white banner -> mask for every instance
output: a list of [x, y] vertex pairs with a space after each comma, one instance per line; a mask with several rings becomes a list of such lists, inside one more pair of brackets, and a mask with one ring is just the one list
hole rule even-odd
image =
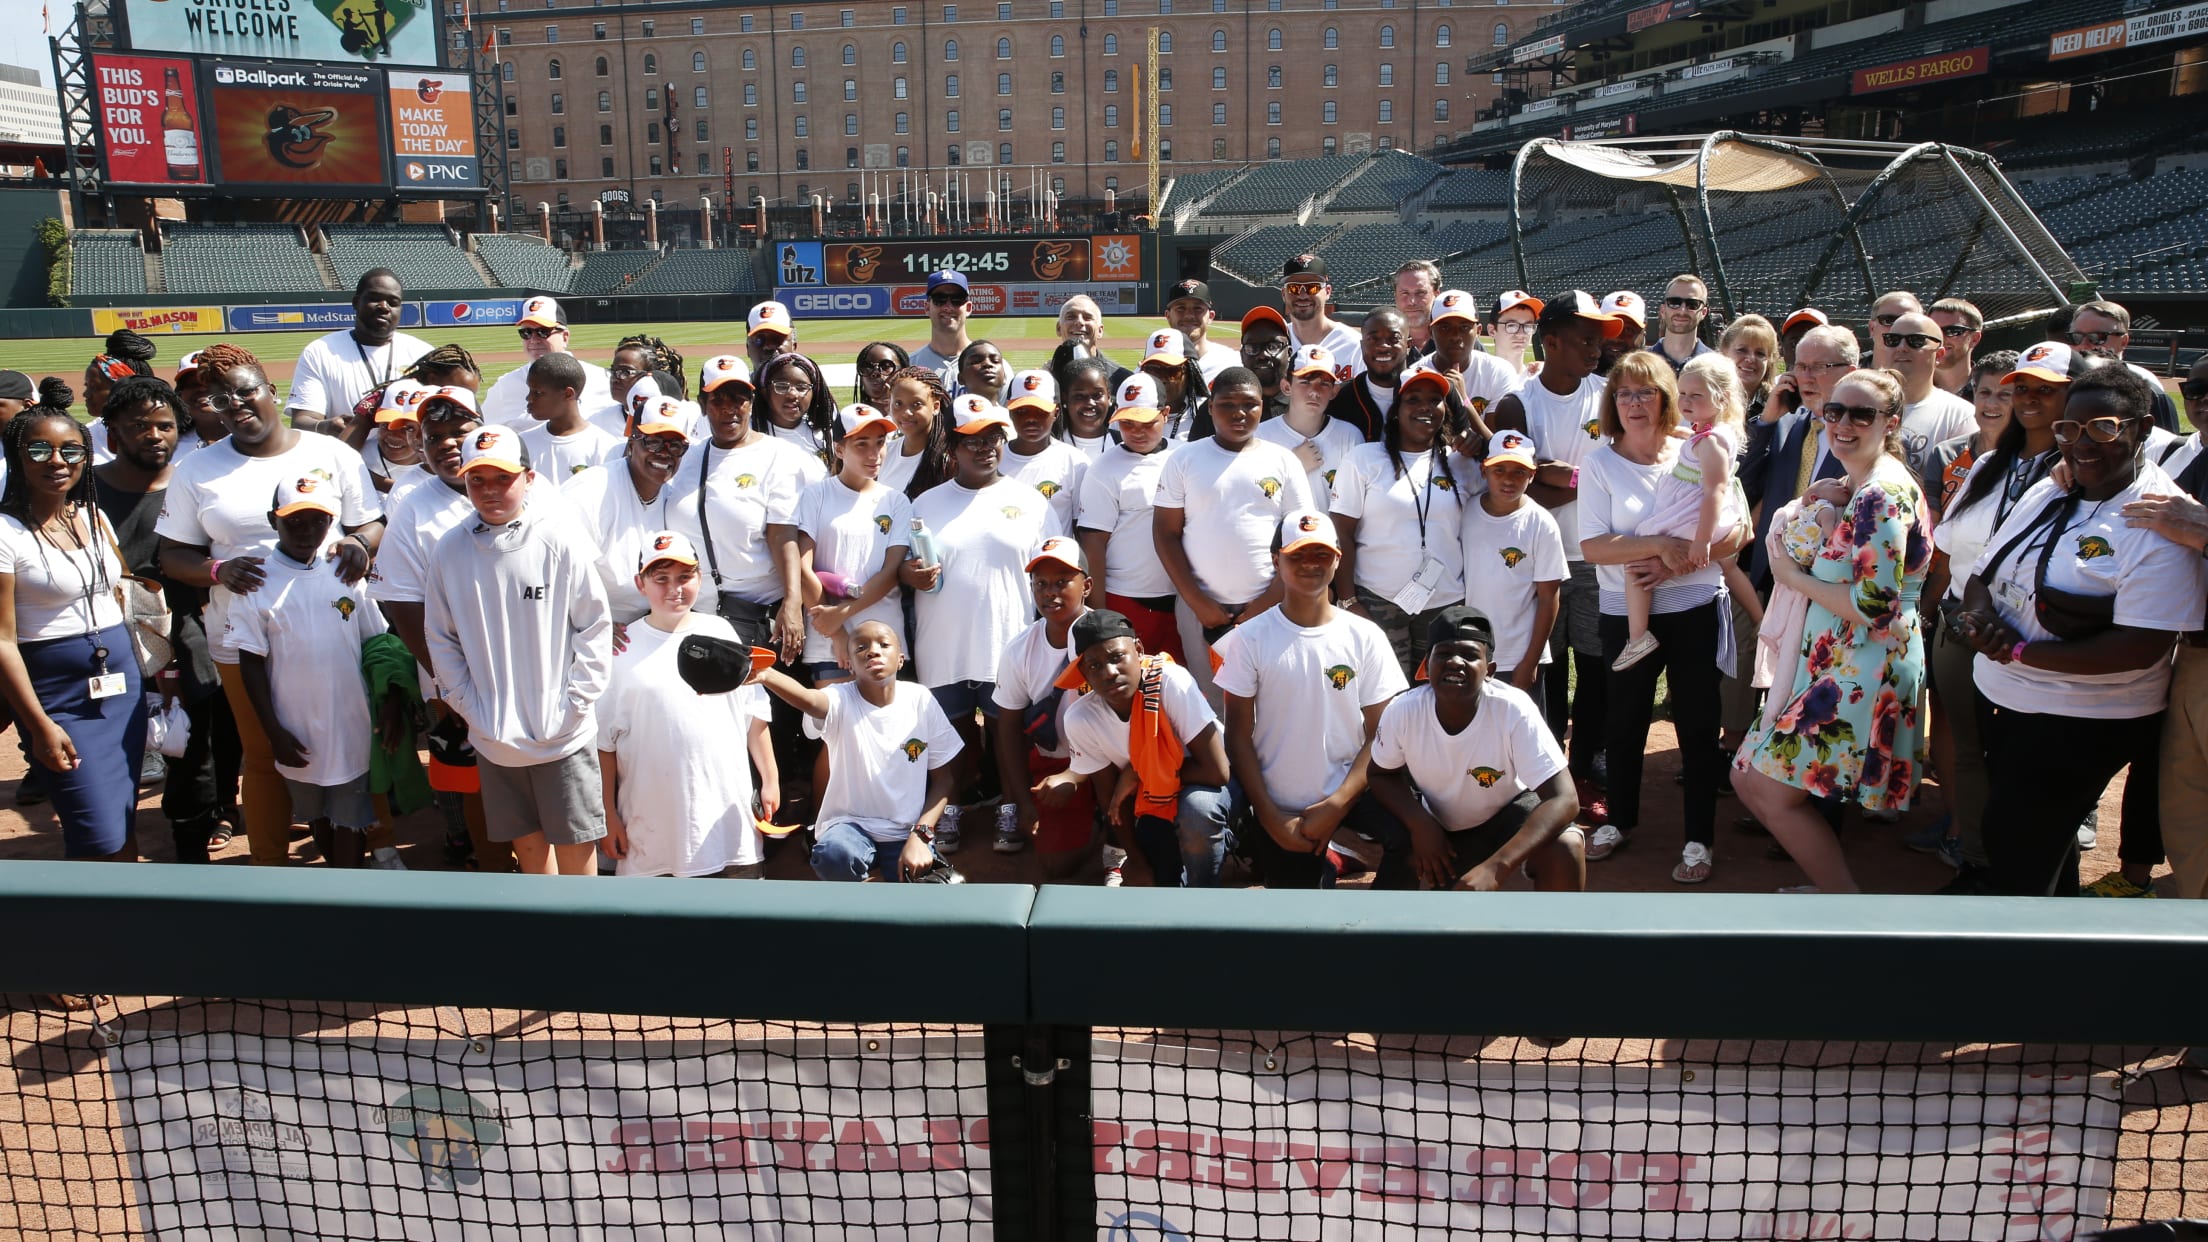
[[1274, 1237], [1350, 1242], [1454, 1236], [1494, 1241], [1592, 1236], [1674, 1239], [2072, 1239], [2097, 1226], [2107, 1211], [2120, 1104], [2107, 1082], [1933, 1066], [1777, 1071], [1384, 1060], [1256, 1064], [1194, 1050], [1096, 1042], [1093, 1105], [1099, 1224], [1109, 1242], [1192, 1242], [1196, 1239]]
[[611, 1238], [833, 1240], [928, 1238], [977, 1242], [991, 1237], [985, 1089], [979, 1037], [812, 1038], [723, 1043], [565, 1040], [335, 1042], [214, 1034], [126, 1039], [108, 1061], [126, 1131], [143, 1230], [162, 1241], [260, 1236], [335, 1239], [534, 1239]]

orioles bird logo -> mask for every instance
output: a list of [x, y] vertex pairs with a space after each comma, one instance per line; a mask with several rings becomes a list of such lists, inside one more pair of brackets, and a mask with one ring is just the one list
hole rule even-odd
[[880, 533], [887, 534], [891, 528], [891, 518], [885, 514], [874, 517], [874, 523]]
[[734, 481], [735, 485], [738, 489], [748, 489], [754, 486], [757, 482], [756, 476], [748, 473], [737, 475]]
[[486, 450], [496, 443], [497, 437], [495, 430], [487, 430], [480, 433], [475, 439], [474, 446], [478, 451]]
[[881, 246], [863, 245], [851, 247], [846, 253], [845, 267], [855, 283], [871, 283], [882, 254]]
[[1336, 665], [1325, 669], [1325, 675], [1331, 687], [1337, 690], [1343, 689], [1355, 677], [1355, 670], [1346, 665]]
[[1053, 497], [1062, 489], [1060, 484], [1046, 480], [1036, 485], [1037, 490], [1047, 499]]
[[2079, 538], [2077, 554], [2081, 560], [2087, 560], [2114, 556], [2115, 552], [2111, 544], [2102, 536], [2090, 535]]
[[1029, 375], [1023, 381], [1023, 389], [1028, 392], [1038, 392], [1042, 386], [1042, 378], [1037, 375]]
[[349, 597], [340, 597], [334, 602], [334, 606], [343, 619], [349, 619], [356, 609], [357, 605], [354, 600]]
[[324, 149], [334, 137], [320, 129], [336, 119], [336, 112], [330, 109], [302, 110], [287, 104], [279, 104], [268, 113], [265, 143], [271, 157], [284, 166], [297, 169], [311, 169], [318, 164]]
[[1468, 773], [1483, 788], [1492, 788], [1502, 775], [1499, 770], [1485, 766], [1468, 769]]
[[733, 358], [722, 358], [717, 365], [717, 369], [724, 372], [734, 369], [735, 364]]
[[1276, 498], [1283, 485], [1279, 479], [1268, 476], [1259, 480], [1258, 485], [1264, 496], [1269, 499]]
[[2049, 357], [2052, 351], [2050, 346], [2044, 344], [2033, 347], [2025, 352], [2021, 361], [2026, 362], [2037, 362]]
[[668, 534], [661, 534], [654, 539], [653, 546], [653, 551], [666, 551], [672, 546], [673, 536]]
[[927, 747], [927, 742], [916, 737], [904, 742], [900, 748], [910, 762], [918, 762]]
[[1057, 280], [1074, 252], [1074, 242], [1038, 242], [1035, 253], [1034, 266], [1038, 276], [1045, 280]]
[[1527, 554], [1521, 549], [1514, 547], [1506, 547], [1500, 551], [1500, 555], [1507, 568], [1515, 568], [1525, 559]]
[[321, 483], [315, 478], [310, 476], [298, 479], [295, 483], [295, 490], [304, 495], [311, 493], [318, 489]]
[[1008, 520], [1017, 521], [1023, 516], [1023, 510], [1016, 506], [1005, 506], [1000, 511]]

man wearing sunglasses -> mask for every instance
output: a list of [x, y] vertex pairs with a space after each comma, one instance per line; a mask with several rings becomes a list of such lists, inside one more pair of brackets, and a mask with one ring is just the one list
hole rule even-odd
[[1936, 370], [1936, 384], [1941, 389], [1970, 401], [1975, 347], [1982, 341], [1983, 313], [1973, 304], [1963, 298], [1940, 298], [1926, 312], [1938, 324], [1943, 335], [1946, 353]]
[[1308, 253], [1287, 260], [1283, 270], [1283, 305], [1286, 312], [1290, 353], [1306, 345], [1322, 345], [1335, 358], [1337, 380], [1345, 384], [1364, 369], [1362, 341], [1360, 335], [1326, 315], [1332, 292], [1324, 259]]
[[314, 430], [325, 418], [356, 415], [363, 399], [396, 379], [431, 347], [425, 341], [397, 330], [404, 298], [401, 280], [388, 269], [377, 268], [362, 275], [351, 302], [355, 312], [354, 326], [313, 340], [303, 349], [295, 366], [288, 403], [292, 424], [300, 430]]
[[1882, 342], [1883, 334], [1890, 332], [1899, 318], [1905, 314], [1923, 314], [1923, 305], [1915, 295], [1906, 291], [1893, 291], [1882, 296], [1874, 302], [1867, 330], [1870, 344], [1871, 361], [1865, 365], [1873, 369], [1887, 369], [1893, 366], [1889, 352]]
[[1880, 329], [1876, 338], [1887, 356], [1887, 366], [1900, 377], [1906, 404], [1900, 433], [1907, 462], [1920, 479], [1937, 478], [1937, 464], [1932, 459], [1932, 447], [1976, 430], [1973, 404], [1937, 386], [1937, 371], [1948, 353], [1939, 323], [1922, 312], [1910, 312], [1899, 315], [1892, 326]]
[[970, 289], [967, 277], [962, 271], [944, 270], [929, 274], [926, 282], [927, 316], [931, 325], [928, 344], [911, 352], [910, 365], [935, 370], [943, 375], [947, 387], [956, 383], [957, 359], [971, 342], [966, 330], [970, 307]]
[[[538, 359], [552, 353], [569, 353], [571, 340], [563, 307], [553, 298], [539, 296], [527, 300], [515, 329], [526, 360], [494, 383], [479, 403], [485, 425], [512, 425], [518, 434], [535, 426], [527, 411], [527, 377], [530, 367]], [[580, 407], [587, 411], [600, 411], [614, 404], [610, 378], [603, 368], [582, 360], [585, 384], [580, 394]]]
[[1707, 314], [1708, 300], [1707, 285], [1699, 278], [1690, 274], [1681, 274], [1674, 277], [1667, 286], [1660, 308], [1661, 336], [1646, 348], [1660, 356], [1678, 373], [1693, 357], [1713, 351], [1700, 337], [1700, 328]]
[[[2071, 313], [2068, 333], [2063, 339], [2081, 352], [2115, 361], [2122, 361], [2130, 339], [2130, 317], [2127, 308], [2111, 301], [2096, 300], [2080, 304]], [[2148, 380], [2154, 394], [2153, 425], [2167, 432], [2177, 432], [2176, 409], [2159, 377], [2142, 367], [2127, 363], [2135, 373]]]

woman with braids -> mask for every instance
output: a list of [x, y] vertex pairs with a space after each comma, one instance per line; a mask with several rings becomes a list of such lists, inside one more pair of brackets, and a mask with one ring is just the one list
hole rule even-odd
[[[110, 334], [103, 344], [103, 351], [92, 359], [85, 371], [83, 397], [88, 420], [96, 421], [100, 418], [108, 395], [116, 383], [127, 377], [153, 375], [151, 363], [156, 354], [156, 345], [153, 341], [125, 327]], [[102, 437], [94, 437], [93, 464], [103, 464], [112, 458]]]
[[837, 424], [837, 406], [816, 363], [801, 354], [785, 353], [770, 359], [757, 374], [757, 385], [764, 400], [753, 409], [753, 425], [759, 429], [812, 455], [821, 466], [821, 477], [825, 477], [835, 441], [841, 432]]
[[426, 387], [463, 387], [472, 392], [481, 390], [481, 371], [471, 353], [463, 346], [456, 344], [444, 344], [431, 349], [406, 370], [404, 377]]
[[853, 401], [873, 406], [877, 410], [885, 411], [890, 407], [890, 378], [909, 364], [909, 355], [903, 347], [891, 342], [878, 341], [868, 343], [857, 354]]
[[400, 481], [417, 482], [430, 474], [418, 417], [386, 421], [382, 417], [385, 393], [396, 385], [407, 384], [429, 392], [448, 385], [477, 391], [482, 377], [472, 356], [463, 346], [448, 344], [428, 350], [395, 379], [372, 390], [379, 406], [366, 417], [355, 417], [345, 429], [344, 442], [362, 454], [378, 493], [391, 494]]
[[1421, 362], [1404, 373], [1380, 442], [1357, 445], [1344, 457], [1335, 477], [1331, 513], [1343, 549], [1335, 576], [1335, 595], [1350, 611], [1376, 623], [1387, 636], [1407, 679], [1425, 658], [1429, 625], [1442, 609], [1464, 601], [1463, 545], [1459, 535], [1475, 469], [1453, 461], [1443, 434], [1452, 380]]
[[626, 439], [631, 391], [641, 379], [652, 378], [660, 394], [687, 400], [688, 392], [684, 382], [685, 363], [682, 355], [656, 336], [637, 334], [622, 339], [617, 345], [611, 365], [606, 372], [611, 387], [612, 405], [592, 411], [586, 404], [586, 414], [594, 424]]
[[1111, 379], [1116, 368], [1108, 359], [1093, 356], [1069, 361], [1064, 367], [1054, 371], [1061, 396], [1061, 414], [1055, 434], [1071, 443], [1093, 464], [1114, 441], [1109, 432], [1115, 390]]
[[939, 374], [931, 368], [908, 366], [891, 376], [891, 401], [887, 410], [899, 433], [882, 461], [877, 480], [913, 499], [952, 476], [946, 420], [951, 399]]
[[0, 495], [0, 688], [60, 821], [66, 858], [135, 861], [131, 838], [146, 719], [140, 674], [124, 617], [120, 584], [125, 571], [115, 553], [112, 531], [94, 503], [89, 432], [61, 405], [41, 404], [10, 420], [3, 438], [10, 476]]
[[[254, 865], [283, 865], [288, 856], [291, 803], [288, 787], [276, 769], [271, 742], [248, 698], [227, 624], [233, 603], [259, 589], [266, 578], [262, 565], [276, 544], [269, 513], [277, 485], [310, 476], [338, 494], [342, 532], [324, 553], [332, 571], [349, 583], [365, 577], [382, 532], [383, 505], [359, 453], [335, 437], [305, 433], [284, 425], [276, 395], [259, 360], [242, 348], [223, 342], [200, 352], [211, 403], [226, 421], [229, 437], [195, 453], [177, 468], [169, 484], [170, 497], [157, 524], [162, 574], [168, 581], [209, 590], [204, 619], [210, 654], [237, 725], [242, 753], [242, 804]], [[378, 867], [398, 870], [386, 827], [369, 837]]]

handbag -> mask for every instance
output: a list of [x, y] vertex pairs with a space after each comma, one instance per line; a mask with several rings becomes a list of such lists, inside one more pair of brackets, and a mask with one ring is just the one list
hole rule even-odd
[[2067, 530], [2082, 497], [2073, 491], [2046, 509], [1993, 555], [1980, 577], [1989, 582], [2006, 558], [2045, 524], [2051, 529], [2035, 563], [2033, 608], [2035, 621], [2054, 638], [2064, 641], [2077, 641], [2094, 636], [2114, 627], [2115, 596], [2088, 595], [2047, 585], [2046, 572], [2055, 546]]
[[[141, 674], [149, 678], [169, 665], [176, 653], [171, 638], [174, 620], [161, 583], [126, 573], [117, 584], [118, 598]], [[97, 520], [118, 563], [127, 570], [129, 566], [116, 541], [112, 529], [102, 516]]]
[[700, 480], [697, 492], [697, 514], [709, 572], [714, 583], [719, 615], [731, 626], [741, 641], [756, 647], [771, 647], [775, 615], [772, 608], [745, 599], [733, 593], [720, 589], [722, 578], [719, 571], [706, 505], [711, 444], [700, 455]]
[[149, 712], [147, 720], [147, 745], [168, 758], [182, 758], [189, 744], [191, 729], [189, 717], [181, 700], [172, 696], [164, 699], [158, 710]]

